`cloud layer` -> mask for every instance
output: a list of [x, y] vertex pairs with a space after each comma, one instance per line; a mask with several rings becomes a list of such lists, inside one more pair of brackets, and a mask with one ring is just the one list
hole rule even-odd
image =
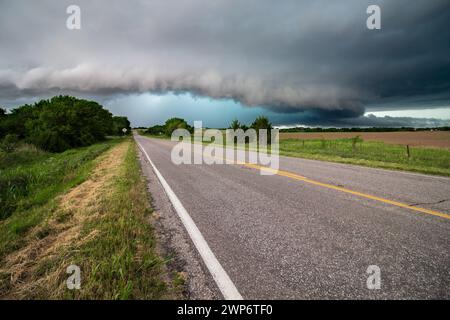
[[[434, 101], [450, 101], [450, 3], [446, 0], [416, 1], [347, 0], [285, 1], [254, 0], [240, 1], [226, 0], [204, 1], [196, 0], [118, 1], [76, 1], [81, 8], [82, 30], [70, 31], [65, 26], [67, 1], [0, 1], [0, 91], [1, 103], [12, 102], [24, 97], [47, 96], [53, 93], [70, 92], [102, 97], [120, 94], [180, 92], [220, 99], [233, 99], [247, 106], [261, 106], [279, 113], [295, 113], [307, 110], [325, 118], [346, 119], [363, 115], [368, 105], [407, 100]], [[382, 10], [382, 30], [371, 31], [366, 28], [366, 9], [369, 4], [379, 4]]]

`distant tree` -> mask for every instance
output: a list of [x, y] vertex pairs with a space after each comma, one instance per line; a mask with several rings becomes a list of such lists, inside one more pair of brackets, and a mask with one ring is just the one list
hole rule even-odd
[[252, 123], [251, 127], [256, 130], [262, 129], [266, 129], [268, 130], [272, 129], [272, 125], [266, 116], [260, 116], [255, 119], [256, 120]]
[[239, 119], [234, 119], [231, 123], [229, 128], [235, 130], [240, 129], [241, 127], [241, 123], [237, 120]]
[[267, 130], [267, 142], [270, 143], [271, 143], [271, 130], [273, 129], [272, 125], [267, 117], [263, 116], [258, 116], [254, 121], [251, 126], [251, 128], [255, 129], [259, 140], [259, 130], [263, 130], [263, 129]]
[[113, 123], [112, 134], [115, 135], [122, 135], [124, 134], [123, 130], [125, 127], [126, 131], [127, 129], [126, 134], [128, 134], [132, 131], [131, 130], [130, 122], [127, 117], [121, 116], [114, 116], [113, 119]]
[[2, 118], [6, 117], [6, 109], [4, 109], [0, 107], [0, 118]]
[[193, 131], [193, 128], [190, 126], [188, 124], [184, 119], [178, 118], [171, 118], [166, 121], [164, 126], [165, 128], [165, 133], [167, 136], [171, 136], [174, 130], [175, 131], [177, 129], [185, 129], [191, 132]]
[[165, 126], [163, 125], [154, 125], [156, 126], [149, 127], [145, 132], [145, 133], [153, 135], [160, 135], [165, 134]]

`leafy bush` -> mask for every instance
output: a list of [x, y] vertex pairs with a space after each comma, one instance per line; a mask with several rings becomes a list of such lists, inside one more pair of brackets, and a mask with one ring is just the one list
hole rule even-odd
[[7, 153], [11, 153], [12, 152], [17, 148], [18, 142], [19, 140], [17, 135], [13, 134], [7, 134], [3, 140], [0, 145], [0, 149], [5, 152]]

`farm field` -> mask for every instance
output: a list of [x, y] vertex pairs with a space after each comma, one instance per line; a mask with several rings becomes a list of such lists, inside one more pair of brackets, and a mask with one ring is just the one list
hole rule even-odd
[[381, 141], [390, 144], [395, 144], [415, 146], [433, 147], [450, 149], [450, 131], [417, 131], [415, 132], [322, 132], [313, 133], [305, 132], [306, 133], [300, 132], [290, 133], [284, 132], [280, 133], [280, 140], [289, 139], [335, 139], [352, 138], [359, 135], [364, 141]]

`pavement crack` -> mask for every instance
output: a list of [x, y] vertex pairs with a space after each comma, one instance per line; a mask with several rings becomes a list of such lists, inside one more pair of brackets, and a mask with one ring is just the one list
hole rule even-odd
[[450, 201], [450, 199], [445, 199], [441, 200], [433, 202], [423, 202], [410, 204], [410, 206], [427, 205], [433, 205], [442, 203], [448, 201]]

